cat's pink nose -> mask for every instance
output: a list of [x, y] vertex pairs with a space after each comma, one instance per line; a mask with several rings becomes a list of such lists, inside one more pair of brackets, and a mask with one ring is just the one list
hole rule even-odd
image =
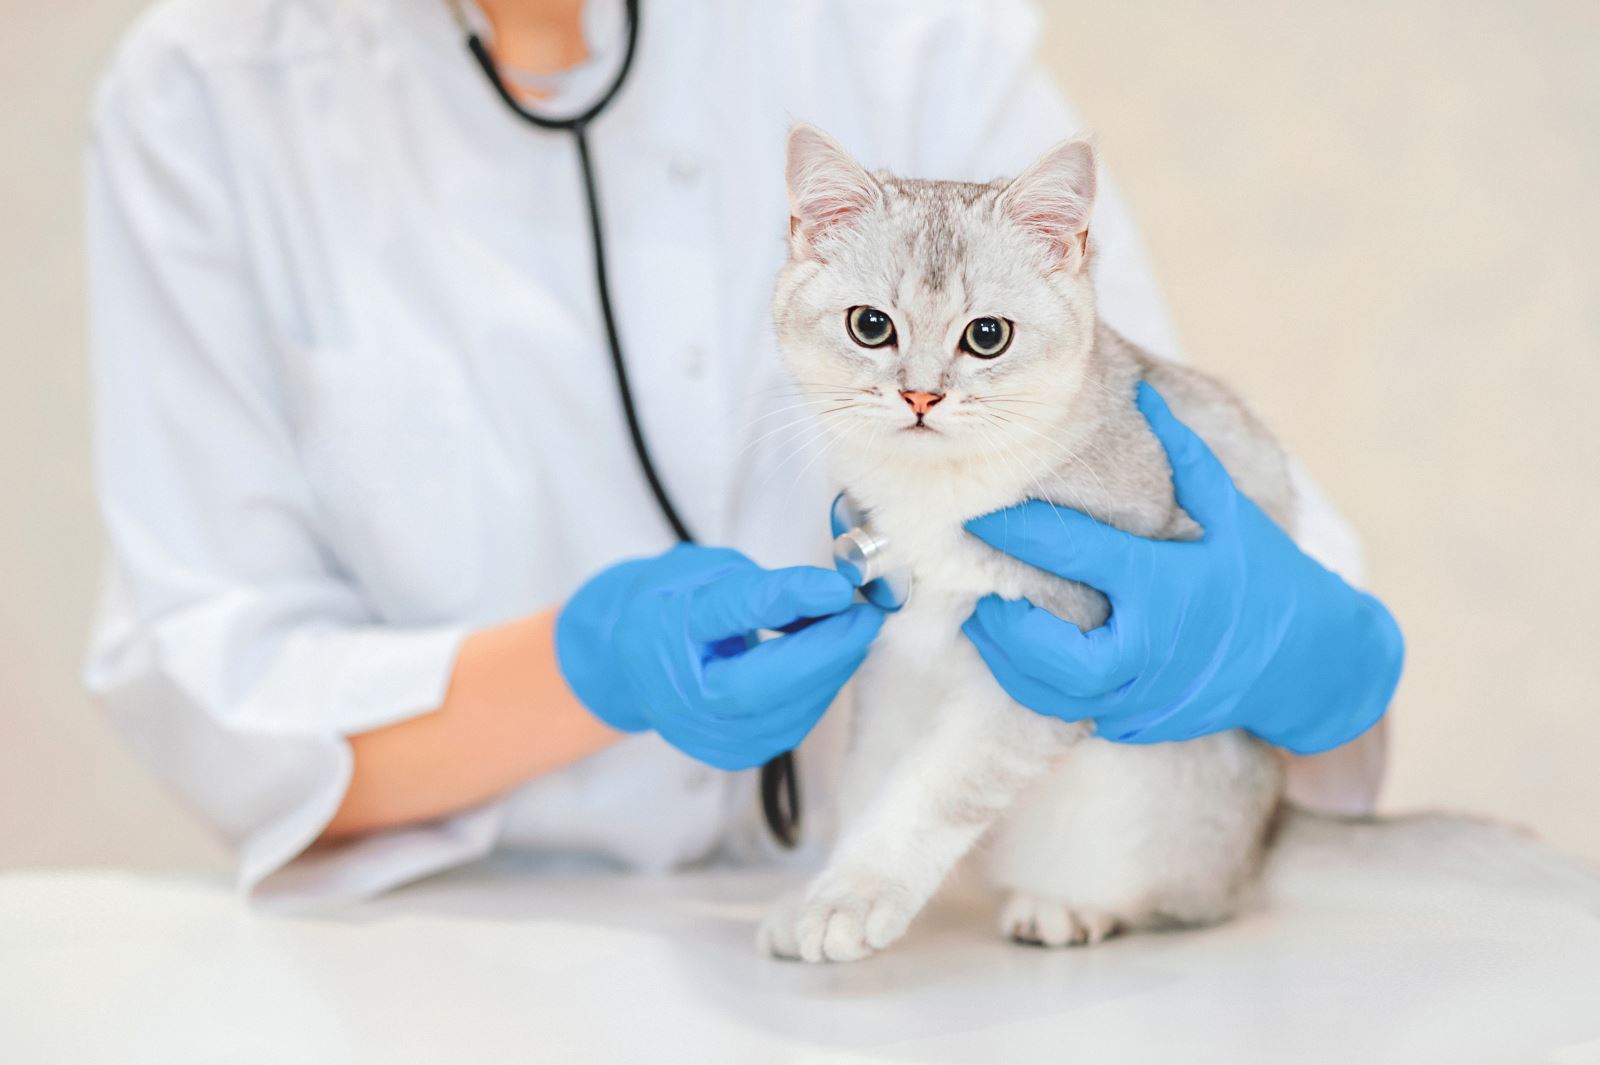
[[902, 390], [900, 394], [913, 412], [920, 416], [925, 415], [944, 398], [943, 394], [934, 393], [923, 391], [912, 391]]

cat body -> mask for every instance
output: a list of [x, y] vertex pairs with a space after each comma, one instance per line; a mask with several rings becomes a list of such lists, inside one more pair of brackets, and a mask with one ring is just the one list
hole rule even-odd
[[981, 596], [1025, 599], [1088, 631], [1107, 620], [1110, 605], [1098, 591], [1029, 566], [963, 531], [967, 520], [1032, 498], [1074, 507], [1108, 524], [1151, 539], [1192, 539], [1202, 532], [1175, 500], [1166, 454], [1133, 403], [1137, 384], [1146, 379], [1214, 450], [1242, 490], [1292, 534], [1294, 505], [1285, 459], [1258, 421], [1217, 381], [1144, 352], [1095, 319], [1087, 226], [1095, 177], [1087, 145], [1061, 145], [1013, 183], [918, 182], [866, 173], [819, 131], [801, 126], [790, 141], [791, 255], [774, 297], [779, 338], [790, 373], [834, 418], [829, 454], [836, 476], [913, 579], [909, 602], [889, 617], [858, 677], [851, 741], [840, 787], [841, 835], [826, 867], [804, 893], [782, 901], [761, 927], [759, 942], [771, 954], [815, 960], [856, 960], [895, 941], [955, 865], [973, 850], [989, 879], [1007, 893], [998, 921], [1003, 934], [1052, 946], [1097, 941], [1113, 931], [1228, 917], [1255, 868], [1283, 788], [1280, 763], [1268, 747], [1238, 731], [1162, 745], [1119, 745], [1093, 737], [1092, 726], [1041, 715], [1010, 700], [960, 629]]

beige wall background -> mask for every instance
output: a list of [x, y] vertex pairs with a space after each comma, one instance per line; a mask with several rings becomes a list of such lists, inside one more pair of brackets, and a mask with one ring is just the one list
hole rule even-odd
[[[1600, 692], [1595, 601], [1600, 590], [1600, 437], [1593, 413], [1600, 387], [1600, 9], [1589, 0], [1351, 0], [1240, 0], [1200, 5], [1144, 0], [1047, 2], [1044, 53], [1096, 135], [1140, 220], [1190, 358], [1232, 379], [1317, 475], [1365, 537], [1372, 586], [1390, 603], [1409, 636], [1410, 664], [1392, 716], [1394, 747], [1386, 807], [1455, 806], [1526, 824], [1564, 848], [1600, 861]], [[91, 607], [99, 543], [88, 486], [78, 171], [84, 116], [95, 73], [139, 0], [9, 0], [0, 49], [0, 323], [7, 386], [0, 389], [0, 868], [40, 864], [221, 865], [222, 854], [122, 749], [76, 686], [77, 663]]]

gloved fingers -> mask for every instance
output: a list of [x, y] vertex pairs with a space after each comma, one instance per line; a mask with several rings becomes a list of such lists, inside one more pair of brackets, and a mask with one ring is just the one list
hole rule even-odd
[[1033, 500], [969, 520], [964, 527], [987, 544], [1030, 565], [1063, 578], [1084, 582], [1112, 597], [1119, 589], [1136, 560], [1156, 544], [1097, 521], [1077, 510]]
[[722, 769], [744, 769], [759, 765], [780, 753], [796, 748], [811, 731], [849, 678], [851, 670], [845, 669], [828, 678], [814, 691], [800, 692], [781, 702], [741, 708], [741, 713], [721, 713], [708, 710], [697, 714], [680, 714], [663, 723], [659, 731], [672, 744], [695, 758]]
[[1180, 506], [1208, 531], [1226, 526], [1235, 520], [1239, 496], [1233, 481], [1221, 462], [1201, 438], [1175, 416], [1157, 391], [1145, 381], [1140, 383], [1135, 402], [1163, 447], [1171, 466], [1175, 495]]
[[1142, 713], [1105, 714], [1095, 716], [1096, 736], [1111, 742], [1127, 744], [1150, 744], [1174, 739], [1158, 731], [1161, 719]]
[[1177, 739], [1192, 739], [1237, 727], [1241, 724], [1239, 708], [1245, 693], [1238, 690], [1208, 703], [1200, 713], [1185, 713], [1180, 716], [1175, 714], [1172, 722]]
[[732, 657], [742, 653], [755, 644], [756, 640], [754, 632], [745, 632], [715, 640], [705, 645], [704, 653], [712, 658], [721, 658]]
[[731, 770], [749, 768], [762, 763], [780, 750], [773, 741], [763, 738], [752, 718], [724, 715], [712, 712], [708, 707], [699, 706], [657, 715], [656, 731], [673, 746], [694, 758], [719, 768]]
[[1179, 705], [1160, 701], [1148, 696], [1140, 705], [1103, 707], [1093, 715], [1096, 725], [1096, 735], [1114, 742], [1134, 744], [1148, 744], [1189, 738], [1185, 734], [1189, 725], [1181, 719]]
[[1237, 707], [1241, 698], [1240, 692], [1215, 698], [1209, 689], [1205, 698], [1197, 699], [1191, 695], [1165, 700], [1153, 699], [1144, 707], [1123, 711], [1112, 711], [1096, 717], [1097, 733], [1104, 738], [1117, 742], [1145, 744], [1188, 740], [1239, 726]]
[[[851, 659], [839, 663], [832, 671], [818, 673], [807, 682], [790, 688], [769, 687], [765, 690], [733, 696], [722, 690], [710, 692], [694, 714], [693, 727], [706, 737], [731, 738], [739, 744], [770, 747], [773, 753], [786, 748], [778, 745], [797, 731], [802, 738], [855, 672], [860, 660]], [[727, 678], [725, 674], [716, 678], [719, 683]]]
[[742, 745], [727, 737], [706, 734], [703, 730], [690, 730], [679, 727], [659, 730], [659, 734], [672, 746], [700, 762], [725, 771], [737, 771], [753, 768], [762, 764], [772, 756], [759, 749]]
[[718, 576], [691, 591], [687, 614], [688, 633], [692, 640], [709, 643], [756, 629], [776, 629], [800, 618], [835, 614], [846, 609], [854, 599], [854, 589], [848, 580], [833, 570], [807, 565], [768, 571], [752, 564]]
[[1258, 725], [1253, 723], [1247, 726], [1250, 732], [1269, 743], [1300, 756], [1320, 754], [1353, 741], [1376, 725], [1388, 707], [1380, 703], [1375, 709], [1369, 708], [1361, 715], [1337, 714], [1310, 720], [1268, 722]]
[[1038, 679], [1021, 666], [1008, 648], [994, 638], [974, 615], [963, 624], [963, 632], [978, 651], [997, 682], [1011, 698], [1037, 712], [1069, 721], [1082, 720], [1089, 715], [1089, 710], [1058, 689]]
[[831, 705], [850, 675], [850, 671], [843, 671], [828, 683], [820, 686], [817, 690], [800, 693], [781, 705], [763, 712], [757, 719], [747, 719], [752, 731], [748, 739], [751, 744], [766, 753], [763, 761], [779, 753], [796, 748], [812, 730]]
[[971, 618], [993, 642], [1006, 648], [1008, 656], [1029, 675], [1074, 699], [1089, 700], [1115, 691], [1136, 678], [1139, 669], [1133, 657], [1122, 647], [1112, 622], [1084, 633], [1079, 627], [1025, 600], [1006, 600], [990, 594], [979, 601]]
[[678, 543], [656, 558], [670, 563], [676, 572], [702, 572], [754, 566], [754, 562], [735, 548], [697, 544], [685, 541]]
[[785, 701], [794, 694], [818, 691], [842, 671], [845, 679], [859, 666], [885, 618], [881, 610], [866, 604], [857, 604], [795, 632], [765, 640], [737, 657], [708, 661], [703, 668], [703, 684], [708, 697], [721, 714], [732, 716], [756, 714]]

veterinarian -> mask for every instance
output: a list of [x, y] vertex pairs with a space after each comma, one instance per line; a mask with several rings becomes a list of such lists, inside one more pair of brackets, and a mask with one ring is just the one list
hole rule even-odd
[[[790, 115], [815, 120], [873, 163], [916, 175], [981, 180], [1012, 172], [1079, 125], [1031, 57], [1037, 18], [1022, 2], [812, 2], [505, 0], [163, 0], [128, 34], [99, 90], [89, 160], [88, 227], [98, 492], [110, 541], [109, 568], [86, 678], [130, 744], [237, 852], [241, 884], [259, 895], [321, 901], [370, 893], [508, 847], [598, 855], [641, 870], [775, 848], [753, 769], [801, 744], [863, 657], [882, 618], [828, 564], [828, 485], [776, 359], [767, 306], [784, 245], [783, 137]], [[1104, 735], [1141, 743], [1242, 726], [1306, 757], [1292, 759], [1291, 794], [1312, 805], [1357, 811], [1371, 805], [1382, 763], [1381, 715], [1399, 669], [1399, 640], [1383, 608], [1322, 567], [1359, 577], [1354, 539], [1304, 476], [1305, 553], [1239, 498], [1203, 447], [1149, 399], [1147, 413], [1174, 460], [1180, 501], [1228, 516], [1198, 545], [1149, 544], [1074, 517], [1072, 540], [1045, 535], [1013, 548], [1031, 563], [1098, 585], [1114, 600], [1114, 623], [1087, 635], [1024, 604], [983, 603], [967, 627], [1002, 686], [1040, 713], [1096, 717]], [[1094, 219], [1101, 314], [1141, 345], [1178, 354], [1127, 212], [1111, 189]], [[749, 647], [748, 633], [820, 616], [813, 625]], [[802, 773], [822, 765], [821, 729], [798, 753]]]

